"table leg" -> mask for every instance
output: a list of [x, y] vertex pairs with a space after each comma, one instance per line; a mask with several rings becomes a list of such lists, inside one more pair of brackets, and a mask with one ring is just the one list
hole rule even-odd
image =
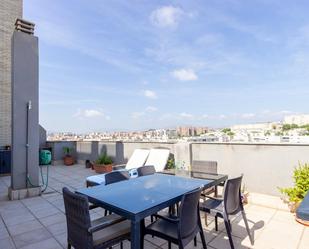
[[141, 249], [140, 239], [141, 237], [141, 222], [139, 221], [131, 221], [131, 249]]

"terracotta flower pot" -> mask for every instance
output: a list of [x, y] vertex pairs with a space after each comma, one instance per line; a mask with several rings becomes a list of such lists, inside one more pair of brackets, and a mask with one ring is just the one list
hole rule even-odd
[[94, 163], [93, 165], [95, 172], [100, 174], [105, 173], [111, 172], [113, 169], [113, 164], [103, 165], [105, 164], [98, 164]]
[[64, 160], [64, 165], [69, 166], [73, 165], [75, 162], [74, 158], [72, 156], [68, 155], [66, 155], [65, 157], [64, 155], [63, 162]]

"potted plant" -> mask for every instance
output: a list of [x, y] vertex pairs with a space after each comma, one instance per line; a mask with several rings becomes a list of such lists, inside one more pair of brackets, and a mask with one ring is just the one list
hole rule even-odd
[[64, 157], [63, 156], [64, 165], [69, 166], [73, 165], [75, 162], [75, 161], [71, 153], [72, 153], [73, 149], [74, 148], [67, 147], [63, 147]]
[[309, 189], [309, 164], [307, 164], [301, 165], [299, 162], [299, 166], [295, 168], [293, 173], [294, 187], [286, 188], [279, 188], [280, 192], [286, 196], [285, 202], [287, 202], [291, 212], [294, 213], [305, 196], [307, 192]]
[[113, 167], [113, 162], [112, 158], [105, 153], [99, 157], [93, 164], [94, 169], [96, 173], [107, 173], [112, 171]]

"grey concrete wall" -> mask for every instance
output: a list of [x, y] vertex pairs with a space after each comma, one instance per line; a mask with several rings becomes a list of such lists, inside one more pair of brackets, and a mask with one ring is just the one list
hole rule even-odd
[[87, 159], [92, 160], [96, 160], [99, 155], [106, 153], [113, 158], [115, 164], [121, 164], [126, 163], [136, 148], [169, 148], [174, 155], [174, 143], [156, 143], [138, 142], [140, 143], [132, 142], [88, 142], [84, 142], [76, 141], [78, 142], [62, 141], [49, 141], [47, 143], [47, 147], [51, 147], [53, 152], [52, 155], [52, 161], [58, 161], [62, 160], [63, 156], [63, 152], [62, 148], [65, 146], [74, 147], [76, 150], [76, 159], [82, 163]]
[[[27, 175], [30, 177], [32, 185], [39, 185], [39, 180], [38, 174], [39, 158], [38, 152], [39, 150], [39, 140], [38, 97], [39, 92], [38, 73], [38, 38], [32, 35], [17, 31], [14, 31], [12, 39], [12, 125], [12, 177], [11, 186], [13, 190], [23, 189], [29, 186], [26, 180]], [[30, 100], [31, 102], [31, 109], [27, 112], [27, 105]], [[27, 118], [27, 114], [28, 112], [28, 121]]]
[[78, 160], [76, 150], [77, 146], [77, 142], [73, 141], [58, 141], [56, 142], [47, 142], [47, 147], [50, 147], [52, 150], [52, 161], [55, 163], [61, 163], [63, 159], [64, 155], [63, 147], [69, 147], [73, 149], [72, 155]]
[[1, 0], [0, 3], [0, 146], [11, 145], [11, 39], [14, 29], [15, 20], [22, 17], [22, 0]]
[[94, 161], [95, 160], [98, 158], [98, 153], [99, 151], [98, 146], [99, 142], [93, 141], [95, 142], [76, 142], [76, 152], [77, 160], [83, 161], [88, 160]]
[[192, 145], [192, 160], [218, 161], [218, 172], [234, 176], [244, 173], [244, 182], [246, 187], [250, 192], [254, 192], [279, 196], [278, 187], [285, 187], [293, 185], [292, 176], [294, 167], [298, 165], [298, 162], [309, 162], [309, 145], [273, 145], [251, 144], [216, 144], [194, 143]]

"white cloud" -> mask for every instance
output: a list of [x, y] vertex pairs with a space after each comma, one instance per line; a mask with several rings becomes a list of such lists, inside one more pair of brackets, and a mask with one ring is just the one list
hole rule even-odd
[[145, 112], [133, 112], [131, 115], [131, 116], [133, 119], [137, 119], [145, 115]]
[[157, 108], [152, 106], [148, 106], [145, 110], [147, 111], [145, 112], [154, 112], [158, 110]]
[[145, 90], [144, 92], [144, 96], [151, 99], [157, 99], [157, 95], [156, 92], [155, 92], [151, 90]]
[[180, 117], [190, 119], [194, 118], [195, 117], [191, 114], [184, 112], [182, 113], [180, 113]]
[[172, 6], [163, 6], [153, 11], [150, 16], [150, 20], [153, 25], [160, 27], [177, 27], [178, 24], [182, 15], [184, 14], [184, 12], [181, 8]]
[[74, 117], [81, 118], [92, 118], [103, 117], [107, 120], [110, 120], [110, 116], [106, 116], [101, 110], [89, 109], [78, 109], [76, 113], [72, 116]]
[[156, 107], [152, 106], [147, 106], [149, 107], [146, 107], [144, 111], [136, 112], [131, 113], [131, 117], [134, 119], [138, 119], [148, 114], [149, 116], [149, 114], [157, 111], [158, 109]]
[[249, 119], [254, 117], [257, 116], [253, 113], [245, 113], [240, 116], [245, 119]]
[[181, 81], [190, 81], [197, 80], [198, 78], [198, 77], [194, 71], [195, 70], [189, 69], [177, 69], [179, 70], [174, 70], [171, 74], [173, 77]]

